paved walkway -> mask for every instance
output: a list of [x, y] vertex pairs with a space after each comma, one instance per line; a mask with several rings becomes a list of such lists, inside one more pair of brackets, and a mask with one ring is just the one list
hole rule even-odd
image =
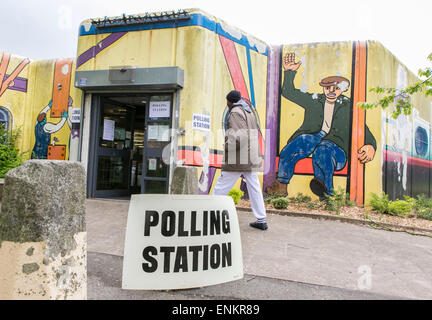
[[432, 299], [432, 237], [416, 236], [401, 232], [392, 232], [339, 222], [298, 217], [289, 217], [272, 214], [268, 216], [269, 230], [263, 232], [249, 227], [248, 223], [254, 219], [251, 213], [238, 212], [243, 251], [243, 258], [245, 279], [222, 285], [190, 290], [162, 291], [121, 291], [121, 270], [125, 232], [129, 202], [87, 199], [87, 219], [89, 262], [89, 274], [88, 295], [90, 299], [187, 299], [219, 298], [258, 299], [390, 299], [394, 298], [413, 299]]

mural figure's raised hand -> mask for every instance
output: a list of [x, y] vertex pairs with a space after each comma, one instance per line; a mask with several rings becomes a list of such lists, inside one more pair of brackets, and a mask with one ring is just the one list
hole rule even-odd
[[283, 67], [286, 72], [288, 70], [297, 71], [300, 66], [302, 62], [300, 61], [296, 63], [295, 62], [295, 53], [289, 53], [285, 55], [283, 59]]

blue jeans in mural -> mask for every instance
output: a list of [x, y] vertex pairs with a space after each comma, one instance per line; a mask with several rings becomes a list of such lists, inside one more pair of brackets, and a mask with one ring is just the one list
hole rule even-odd
[[315, 178], [319, 179], [325, 184], [327, 194], [332, 194], [333, 186], [333, 176], [334, 172], [343, 169], [346, 163], [346, 156], [343, 150], [331, 141], [325, 140], [321, 140], [327, 135], [323, 130], [315, 134], [304, 134], [299, 136], [284, 147], [280, 154], [279, 164], [279, 168], [277, 176], [277, 180], [282, 183], [287, 184], [289, 183], [294, 173], [295, 166], [298, 161], [312, 155], [312, 159]]

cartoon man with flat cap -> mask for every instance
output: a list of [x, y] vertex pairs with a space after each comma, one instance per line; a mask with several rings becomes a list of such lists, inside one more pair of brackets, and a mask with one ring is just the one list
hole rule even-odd
[[[278, 174], [274, 185], [267, 189], [267, 193], [279, 192], [286, 194], [286, 186], [290, 181], [294, 173], [295, 166], [298, 161], [312, 155], [314, 177], [310, 183], [311, 190], [322, 199], [325, 194], [331, 195], [333, 191], [333, 178], [334, 172], [343, 169], [347, 162], [350, 143], [350, 99], [342, 94], [348, 90], [350, 83], [346, 78], [338, 76], [327, 77], [321, 80], [320, 85], [323, 89], [323, 94], [311, 94], [294, 88], [294, 78], [301, 62], [295, 63], [295, 53], [285, 54], [283, 61], [284, 73], [284, 82], [282, 88], [282, 96], [304, 108], [304, 122], [300, 127], [290, 138], [280, 154]], [[361, 163], [367, 163], [374, 158], [377, 142], [366, 125], [365, 136], [365, 145], [358, 150], [358, 157]]]

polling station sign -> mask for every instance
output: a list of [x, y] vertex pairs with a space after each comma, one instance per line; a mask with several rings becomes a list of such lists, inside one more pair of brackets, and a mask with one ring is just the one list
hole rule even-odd
[[207, 115], [199, 114], [195, 114], [194, 112], [192, 119], [192, 129], [197, 130], [203, 131], [210, 132], [211, 128], [211, 117]]
[[125, 241], [122, 284], [122, 289], [137, 290], [159, 290], [182, 289], [214, 285], [243, 278], [242, 250], [238, 219], [234, 203], [231, 197], [225, 196], [185, 195], [132, 195], [129, 208]]

